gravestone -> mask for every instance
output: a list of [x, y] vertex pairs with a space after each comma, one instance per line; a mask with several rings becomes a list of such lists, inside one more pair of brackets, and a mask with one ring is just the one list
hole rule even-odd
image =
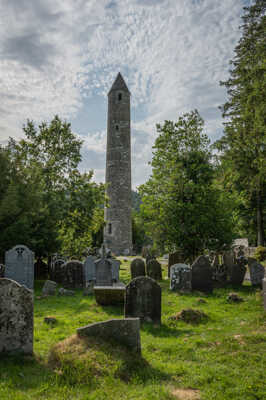
[[262, 281], [264, 277], [265, 273], [265, 269], [256, 259], [252, 258], [248, 258], [248, 268], [249, 266], [251, 284], [254, 286], [258, 286], [262, 287]]
[[5, 266], [2, 264], [0, 264], [0, 278], [3, 278], [4, 276]]
[[62, 284], [64, 276], [65, 259], [61, 258], [57, 258], [52, 261], [51, 270], [51, 280], [52, 280], [60, 284]]
[[156, 281], [151, 278], [147, 277], [137, 277], [132, 280], [126, 287], [125, 306], [125, 318], [132, 317], [139, 317], [142, 322], [153, 322], [157, 324], [161, 324], [161, 287]]
[[155, 259], [151, 259], [146, 265], [146, 275], [155, 280], [162, 280], [162, 273], [161, 264]]
[[227, 270], [230, 271], [234, 264], [234, 254], [233, 250], [228, 250], [223, 253], [223, 263]]
[[237, 250], [236, 255], [235, 262], [231, 269], [229, 271], [229, 279], [231, 284], [236, 285], [242, 285], [246, 273], [246, 269], [245, 265], [247, 262], [246, 258], [244, 257], [244, 253], [242, 248], [241, 247]]
[[139, 353], [141, 352], [140, 333], [140, 323], [139, 318], [128, 318], [126, 319], [117, 319], [109, 320], [101, 322], [94, 323], [77, 329], [77, 335], [81, 337], [91, 337], [102, 338], [102, 339], [115, 341], [119, 344], [121, 344], [127, 347], [135, 352]]
[[81, 288], [85, 287], [84, 276], [84, 272], [83, 263], [77, 260], [70, 260], [64, 264], [64, 268], [63, 285], [66, 288], [70, 289]]
[[213, 285], [212, 278], [212, 271], [210, 263], [208, 257], [201, 255], [194, 262], [191, 267], [192, 271], [192, 288], [193, 290], [197, 290], [205, 292], [212, 292]]
[[0, 281], [0, 353], [18, 353], [33, 354], [33, 296], [32, 291], [12, 280], [3, 277]]
[[113, 305], [124, 304], [125, 291], [125, 287], [119, 286], [109, 286], [105, 287], [101, 286], [94, 286], [94, 290], [95, 298], [96, 302], [101, 305]]
[[25, 285], [28, 289], [33, 289], [34, 281], [34, 253], [27, 247], [23, 245], [17, 245], [10, 250], [5, 253], [5, 277], [13, 280], [17, 282], [22, 285]]
[[175, 264], [171, 266], [170, 271], [170, 290], [178, 290], [186, 292], [190, 292], [192, 285], [191, 287], [192, 272], [190, 266], [186, 264], [180, 264]]
[[133, 279], [139, 276], [144, 276], [146, 275], [145, 270], [145, 262], [140, 258], [136, 258], [131, 262], [130, 267], [131, 275], [131, 279]]
[[183, 257], [180, 251], [177, 251], [169, 254], [168, 263], [168, 277], [170, 277], [170, 269], [172, 265], [176, 264], [183, 263]]
[[34, 278], [37, 279], [48, 279], [48, 265], [44, 262], [43, 262], [41, 258], [38, 258], [34, 265]]
[[96, 271], [95, 262], [93, 256], [89, 255], [86, 259], [84, 263], [84, 275], [85, 285], [88, 286], [90, 282], [95, 282], [96, 280]]
[[119, 282], [119, 278], [120, 266], [121, 262], [119, 260], [112, 258], [107, 259], [111, 262], [112, 267], [112, 278], [113, 282]]
[[42, 289], [42, 295], [44, 296], [55, 295], [56, 293], [57, 283], [53, 281], [49, 280], [46, 280]]
[[105, 258], [101, 258], [95, 262], [96, 268], [96, 281], [95, 286], [112, 286], [113, 282], [112, 265], [112, 264], [110, 260]]

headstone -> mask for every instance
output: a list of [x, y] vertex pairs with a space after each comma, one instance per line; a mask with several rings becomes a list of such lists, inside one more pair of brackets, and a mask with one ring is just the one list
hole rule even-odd
[[192, 287], [191, 284], [192, 272], [190, 266], [186, 264], [175, 264], [171, 266], [170, 271], [170, 290], [178, 290], [186, 292], [190, 292]]
[[64, 266], [64, 270], [63, 285], [66, 288], [70, 289], [81, 288], [85, 287], [83, 263], [77, 260], [71, 260], [67, 262], [66, 262]]
[[118, 282], [119, 280], [120, 264], [122, 263], [119, 260], [112, 258], [107, 259], [111, 262], [112, 267], [112, 281], [114, 282]]
[[25, 285], [28, 289], [33, 289], [34, 281], [34, 253], [27, 247], [23, 245], [17, 245], [10, 250], [5, 253], [5, 277], [13, 280], [17, 282], [22, 285]]
[[2, 264], [0, 264], [0, 278], [3, 278], [4, 276], [5, 266]]
[[162, 280], [162, 272], [161, 265], [156, 259], [152, 259], [146, 264], [146, 268], [147, 276], [155, 280]]
[[250, 273], [250, 279], [253, 286], [258, 286], [262, 287], [262, 281], [264, 277], [265, 273], [265, 269], [256, 259], [252, 258], [248, 258], [248, 265]]
[[109, 286], [105, 287], [101, 286], [94, 286], [94, 291], [96, 302], [101, 305], [113, 305], [124, 304], [125, 291], [125, 287], [119, 286]]
[[89, 255], [86, 259], [84, 263], [84, 278], [86, 286], [91, 282], [95, 282], [96, 280], [96, 272], [95, 261], [93, 257], [94, 256]]
[[172, 265], [180, 263], [184, 263], [182, 262], [184, 261], [182, 255], [180, 251], [177, 251], [169, 254], [168, 263], [168, 277], [170, 277], [170, 269]]
[[228, 250], [223, 253], [223, 263], [229, 272], [232, 267], [233, 267], [234, 263], [234, 254], [233, 250]]
[[136, 258], [131, 262], [130, 267], [131, 275], [131, 279], [133, 279], [139, 276], [144, 276], [146, 275], [145, 270], [145, 262], [140, 258]]
[[140, 323], [139, 318], [127, 318], [125, 319], [116, 319], [95, 323], [77, 329], [78, 336], [83, 337], [99, 337], [106, 340], [116, 341], [118, 343], [124, 345], [135, 352], [139, 353], [141, 352], [140, 331]]
[[37, 279], [48, 279], [48, 265], [40, 258], [38, 258], [34, 265], [34, 278]]
[[246, 273], [246, 269], [245, 265], [247, 262], [246, 258], [244, 257], [244, 253], [242, 249], [240, 247], [236, 254], [236, 258], [235, 263], [229, 271], [229, 279], [231, 284], [236, 285], [242, 285]]
[[33, 354], [33, 296], [32, 291], [12, 280], [3, 277], [0, 281], [0, 353], [18, 353]]
[[125, 306], [125, 317], [139, 317], [142, 322], [153, 322], [157, 324], [161, 324], [161, 287], [156, 281], [151, 278], [147, 277], [137, 277], [130, 282], [126, 287]]
[[110, 260], [105, 258], [101, 258], [95, 262], [96, 268], [96, 286], [112, 286], [113, 280], [112, 268], [112, 264]]
[[44, 285], [42, 289], [42, 295], [46, 296], [47, 295], [55, 295], [56, 293], [56, 291], [57, 283], [53, 281], [49, 280], [47, 280], [44, 284]]
[[63, 282], [64, 274], [65, 259], [61, 258], [57, 258], [52, 261], [51, 270], [51, 280], [52, 280], [60, 284]]
[[193, 290], [197, 290], [205, 292], [212, 292], [213, 285], [212, 278], [212, 271], [210, 263], [208, 257], [201, 255], [194, 262], [191, 267], [192, 269], [192, 288]]

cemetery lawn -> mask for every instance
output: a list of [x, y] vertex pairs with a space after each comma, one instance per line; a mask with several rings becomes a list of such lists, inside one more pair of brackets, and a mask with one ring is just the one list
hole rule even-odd
[[[142, 358], [119, 346], [101, 341], [97, 338], [84, 340], [79, 339], [75, 336], [76, 328], [95, 322], [123, 317], [123, 307], [105, 307], [97, 305], [94, 297], [84, 297], [79, 290], [74, 297], [53, 297], [38, 299], [43, 285], [41, 281], [36, 282], [34, 312], [34, 357], [0, 357], [0, 400], [26, 400], [30, 399], [65, 400], [71, 399], [80, 400], [160, 399], [203, 400], [262, 400], [266, 398], [266, 328], [261, 291], [253, 288], [248, 283], [238, 288], [215, 289], [213, 294], [207, 295], [196, 293], [181, 295], [169, 291], [169, 280], [163, 279], [160, 283], [162, 287], [162, 323], [161, 327], [144, 324], [141, 329]], [[197, 325], [168, 318], [187, 308], [197, 309], [207, 314], [208, 319]], [[129, 283], [129, 261], [122, 261], [120, 276], [122, 281]], [[245, 299], [243, 303], [229, 304], [226, 300], [228, 293], [233, 291]], [[58, 320], [54, 327], [44, 323], [45, 316], [53, 316]], [[163, 272], [164, 278], [168, 275], [166, 266]], [[198, 302], [199, 297], [207, 302]]]

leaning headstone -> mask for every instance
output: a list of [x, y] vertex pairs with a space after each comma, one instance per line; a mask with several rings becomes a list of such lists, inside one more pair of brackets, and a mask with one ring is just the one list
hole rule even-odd
[[28, 289], [33, 289], [34, 281], [34, 253], [27, 247], [23, 245], [17, 245], [10, 250], [5, 253], [5, 277], [13, 280], [17, 282], [22, 285], [25, 285]]
[[63, 285], [66, 288], [70, 289], [81, 288], [85, 287], [83, 263], [77, 260], [71, 260], [67, 262], [66, 262], [64, 266], [64, 270]]
[[155, 259], [151, 259], [146, 265], [146, 272], [149, 277], [155, 280], [162, 280], [162, 273], [161, 264]]
[[186, 264], [175, 264], [171, 266], [170, 271], [170, 290], [176, 291], [175, 290], [186, 292], [190, 292], [192, 287], [191, 285], [192, 273], [190, 266]]
[[55, 295], [56, 293], [57, 283], [53, 281], [49, 280], [47, 280], [44, 284], [44, 285], [42, 289], [42, 295], [47, 296], [51, 295]]
[[191, 267], [192, 271], [192, 288], [193, 290], [197, 290], [205, 292], [212, 292], [213, 285], [212, 278], [212, 271], [210, 263], [208, 257], [201, 255], [194, 262]]
[[124, 319], [115, 319], [91, 324], [77, 329], [77, 335], [81, 337], [92, 337], [101, 338], [107, 340], [115, 341], [119, 343], [124, 345], [135, 352], [139, 353], [141, 352], [140, 331], [140, 323], [139, 318], [128, 318]]
[[110, 260], [106, 258], [101, 258], [95, 262], [96, 268], [96, 282], [95, 286], [112, 286], [113, 280], [112, 268], [112, 264]]
[[256, 259], [252, 258], [248, 258], [248, 268], [249, 266], [251, 284], [254, 286], [258, 286], [262, 287], [262, 281], [264, 277], [265, 273], [265, 269]]
[[0, 264], [0, 278], [3, 278], [4, 276], [5, 266], [2, 264]]
[[18, 353], [33, 354], [33, 296], [32, 291], [12, 280], [3, 277], [0, 281], [0, 311], [1, 309], [0, 318], [0, 353]]
[[161, 287], [156, 281], [151, 278], [147, 277], [137, 277], [130, 282], [126, 287], [125, 306], [125, 317], [139, 317], [142, 322], [153, 322], [157, 324], [161, 324]]
[[89, 255], [86, 259], [84, 263], [84, 278], [86, 286], [91, 282], [95, 282], [96, 280], [96, 271], [95, 262], [93, 256]]
[[184, 261], [182, 255], [180, 251], [177, 251], [169, 254], [168, 263], [168, 277], [170, 277], [170, 269], [172, 265], [180, 263], [184, 263], [182, 262]]
[[139, 276], [145, 276], [145, 262], [140, 258], [136, 258], [131, 262], [130, 267], [131, 275], [131, 279], [133, 279]]

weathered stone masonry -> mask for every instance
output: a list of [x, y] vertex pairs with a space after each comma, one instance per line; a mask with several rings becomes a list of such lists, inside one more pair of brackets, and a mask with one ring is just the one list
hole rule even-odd
[[104, 238], [106, 246], [116, 255], [123, 254], [130, 254], [132, 250], [131, 199], [131, 149], [130, 126], [130, 93], [121, 74], [119, 73], [108, 94], [108, 115], [107, 138], [106, 175], [106, 193], [109, 200], [109, 207], [105, 207], [105, 217], [106, 225], [104, 231]]

